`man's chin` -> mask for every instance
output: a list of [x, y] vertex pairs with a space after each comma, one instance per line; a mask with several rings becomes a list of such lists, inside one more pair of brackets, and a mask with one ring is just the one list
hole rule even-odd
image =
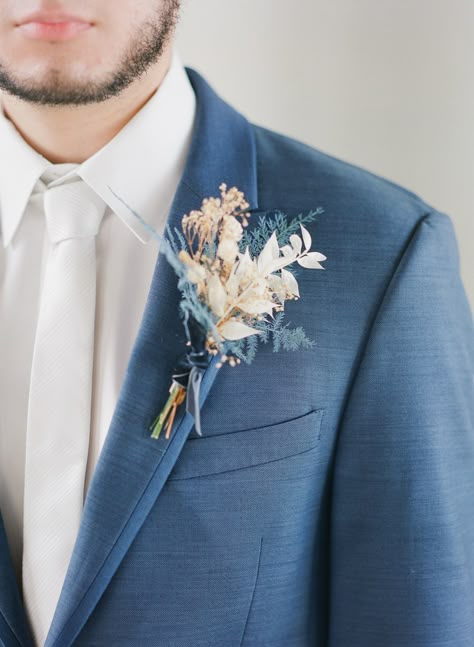
[[76, 85], [75, 87], [66, 86], [54, 87], [37, 85], [33, 86], [18, 86], [5, 88], [0, 86], [0, 93], [9, 95], [25, 102], [38, 105], [63, 106], [84, 105], [90, 103], [96, 103], [100, 98], [90, 92], [90, 88], [84, 88], [84, 91]]
[[107, 85], [94, 84], [93, 80], [76, 79], [74, 75], [60, 74], [56, 68], [54, 72], [49, 71], [42, 77], [37, 74], [33, 77], [29, 75], [24, 78], [19, 75], [6, 74], [0, 67], [0, 92], [32, 104], [56, 106], [67, 106], [93, 104], [111, 97], [111, 93]]

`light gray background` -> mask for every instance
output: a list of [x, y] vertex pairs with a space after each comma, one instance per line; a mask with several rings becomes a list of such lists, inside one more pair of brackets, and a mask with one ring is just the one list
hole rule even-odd
[[454, 222], [461, 255], [461, 273], [473, 310], [474, 301], [474, 0], [183, 0], [182, 19], [177, 32], [177, 47], [184, 63], [201, 72], [221, 95], [254, 122], [272, 128], [388, 178], [416, 192], [435, 207], [449, 214]]

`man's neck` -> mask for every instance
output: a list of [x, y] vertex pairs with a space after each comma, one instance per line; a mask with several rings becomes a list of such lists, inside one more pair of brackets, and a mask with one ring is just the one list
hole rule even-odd
[[169, 67], [172, 54], [168, 48], [157, 63], [142, 76], [129, 86], [118, 96], [103, 102], [78, 106], [67, 105], [61, 106], [47, 106], [28, 103], [14, 96], [4, 93], [0, 94], [0, 98], [4, 114], [9, 118], [27, 143], [52, 163], [61, 163], [65, 162], [82, 163], [113, 138], [150, 98], [160, 85]]

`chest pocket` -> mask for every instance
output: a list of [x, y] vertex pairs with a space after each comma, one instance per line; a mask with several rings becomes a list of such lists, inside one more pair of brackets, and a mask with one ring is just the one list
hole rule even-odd
[[179, 480], [215, 474], [252, 467], [298, 454], [313, 449], [318, 445], [324, 408], [317, 408], [300, 416], [264, 426], [205, 436], [205, 429], [202, 437], [188, 437], [178, 459], [171, 472], [168, 480]]

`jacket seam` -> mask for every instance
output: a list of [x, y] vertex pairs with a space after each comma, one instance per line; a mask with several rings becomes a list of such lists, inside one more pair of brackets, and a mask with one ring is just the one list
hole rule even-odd
[[380, 311], [392, 284], [407, 253], [421, 228], [422, 224], [426, 223], [431, 227], [431, 223], [427, 221], [437, 211], [431, 210], [419, 218], [414, 226], [405, 244], [400, 251], [392, 273], [388, 279], [377, 304], [358, 352], [351, 371], [352, 375], [349, 379], [349, 387], [345, 395], [341, 413], [338, 423], [336, 436], [339, 438], [340, 433], [350, 398], [364, 359], [375, 324], [379, 316]]

